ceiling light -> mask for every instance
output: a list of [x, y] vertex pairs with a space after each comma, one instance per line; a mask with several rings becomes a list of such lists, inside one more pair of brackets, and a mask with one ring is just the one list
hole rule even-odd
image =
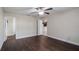
[[44, 14], [43, 10], [42, 12], [39, 12], [39, 15], [44, 15]]

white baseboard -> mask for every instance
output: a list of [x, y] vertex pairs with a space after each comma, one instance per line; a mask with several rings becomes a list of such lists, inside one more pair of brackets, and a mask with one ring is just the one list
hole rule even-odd
[[15, 38], [18, 39], [29, 37], [35, 36], [37, 35], [35, 35], [32, 35], [28, 36], [21, 36]]
[[66, 40], [56, 37], [47, 35], [48, 37], [57, 39], [58, 40], [59, 40], [69, 43], [79, 46], [79, 43], [77, 43], [70, 41]]

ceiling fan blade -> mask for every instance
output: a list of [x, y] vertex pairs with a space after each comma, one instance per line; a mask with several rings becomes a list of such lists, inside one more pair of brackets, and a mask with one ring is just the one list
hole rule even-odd
[[44, 13], [49, 15], [51, 13], [45, 12]]
[[53, 8], [47, 8], [49, 9], [45, 9], [45, 11], [49, 10], [53, 10]]

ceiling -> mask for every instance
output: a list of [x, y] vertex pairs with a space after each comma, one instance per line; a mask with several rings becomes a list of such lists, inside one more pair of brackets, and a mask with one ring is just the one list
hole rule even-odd
[[[10, 13], [23, 14], [33, 16], [38, 16], [38, 14], [36, 13], [30, 13], [35, 11], [35, 8], [33, 7], [3, 7], [4, 12]], [[48, 12], [51, 14], [54, 12], [59, 12], [70, 9], [70, 7], [53, 7], [53, 10], [47, 11]], [[45, 14], [41, 16], [40, 17], [48, 16]], [[48, 8], [47, 6], [46, 8]]]

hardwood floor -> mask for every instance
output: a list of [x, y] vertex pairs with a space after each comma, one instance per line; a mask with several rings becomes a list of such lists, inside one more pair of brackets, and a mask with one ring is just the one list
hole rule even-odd
[[5, 41], [3, 45], [1, 50], [4, 51], [79, 51], [79, 46], [78, 46], [71, 44], [61, 41], [58, 40], [53, 38], [48, 38], [50, 37], [39, 35], [41, 36], [36, 36], [25, 38], [15, 40], [17, 39], [9, 39]]

